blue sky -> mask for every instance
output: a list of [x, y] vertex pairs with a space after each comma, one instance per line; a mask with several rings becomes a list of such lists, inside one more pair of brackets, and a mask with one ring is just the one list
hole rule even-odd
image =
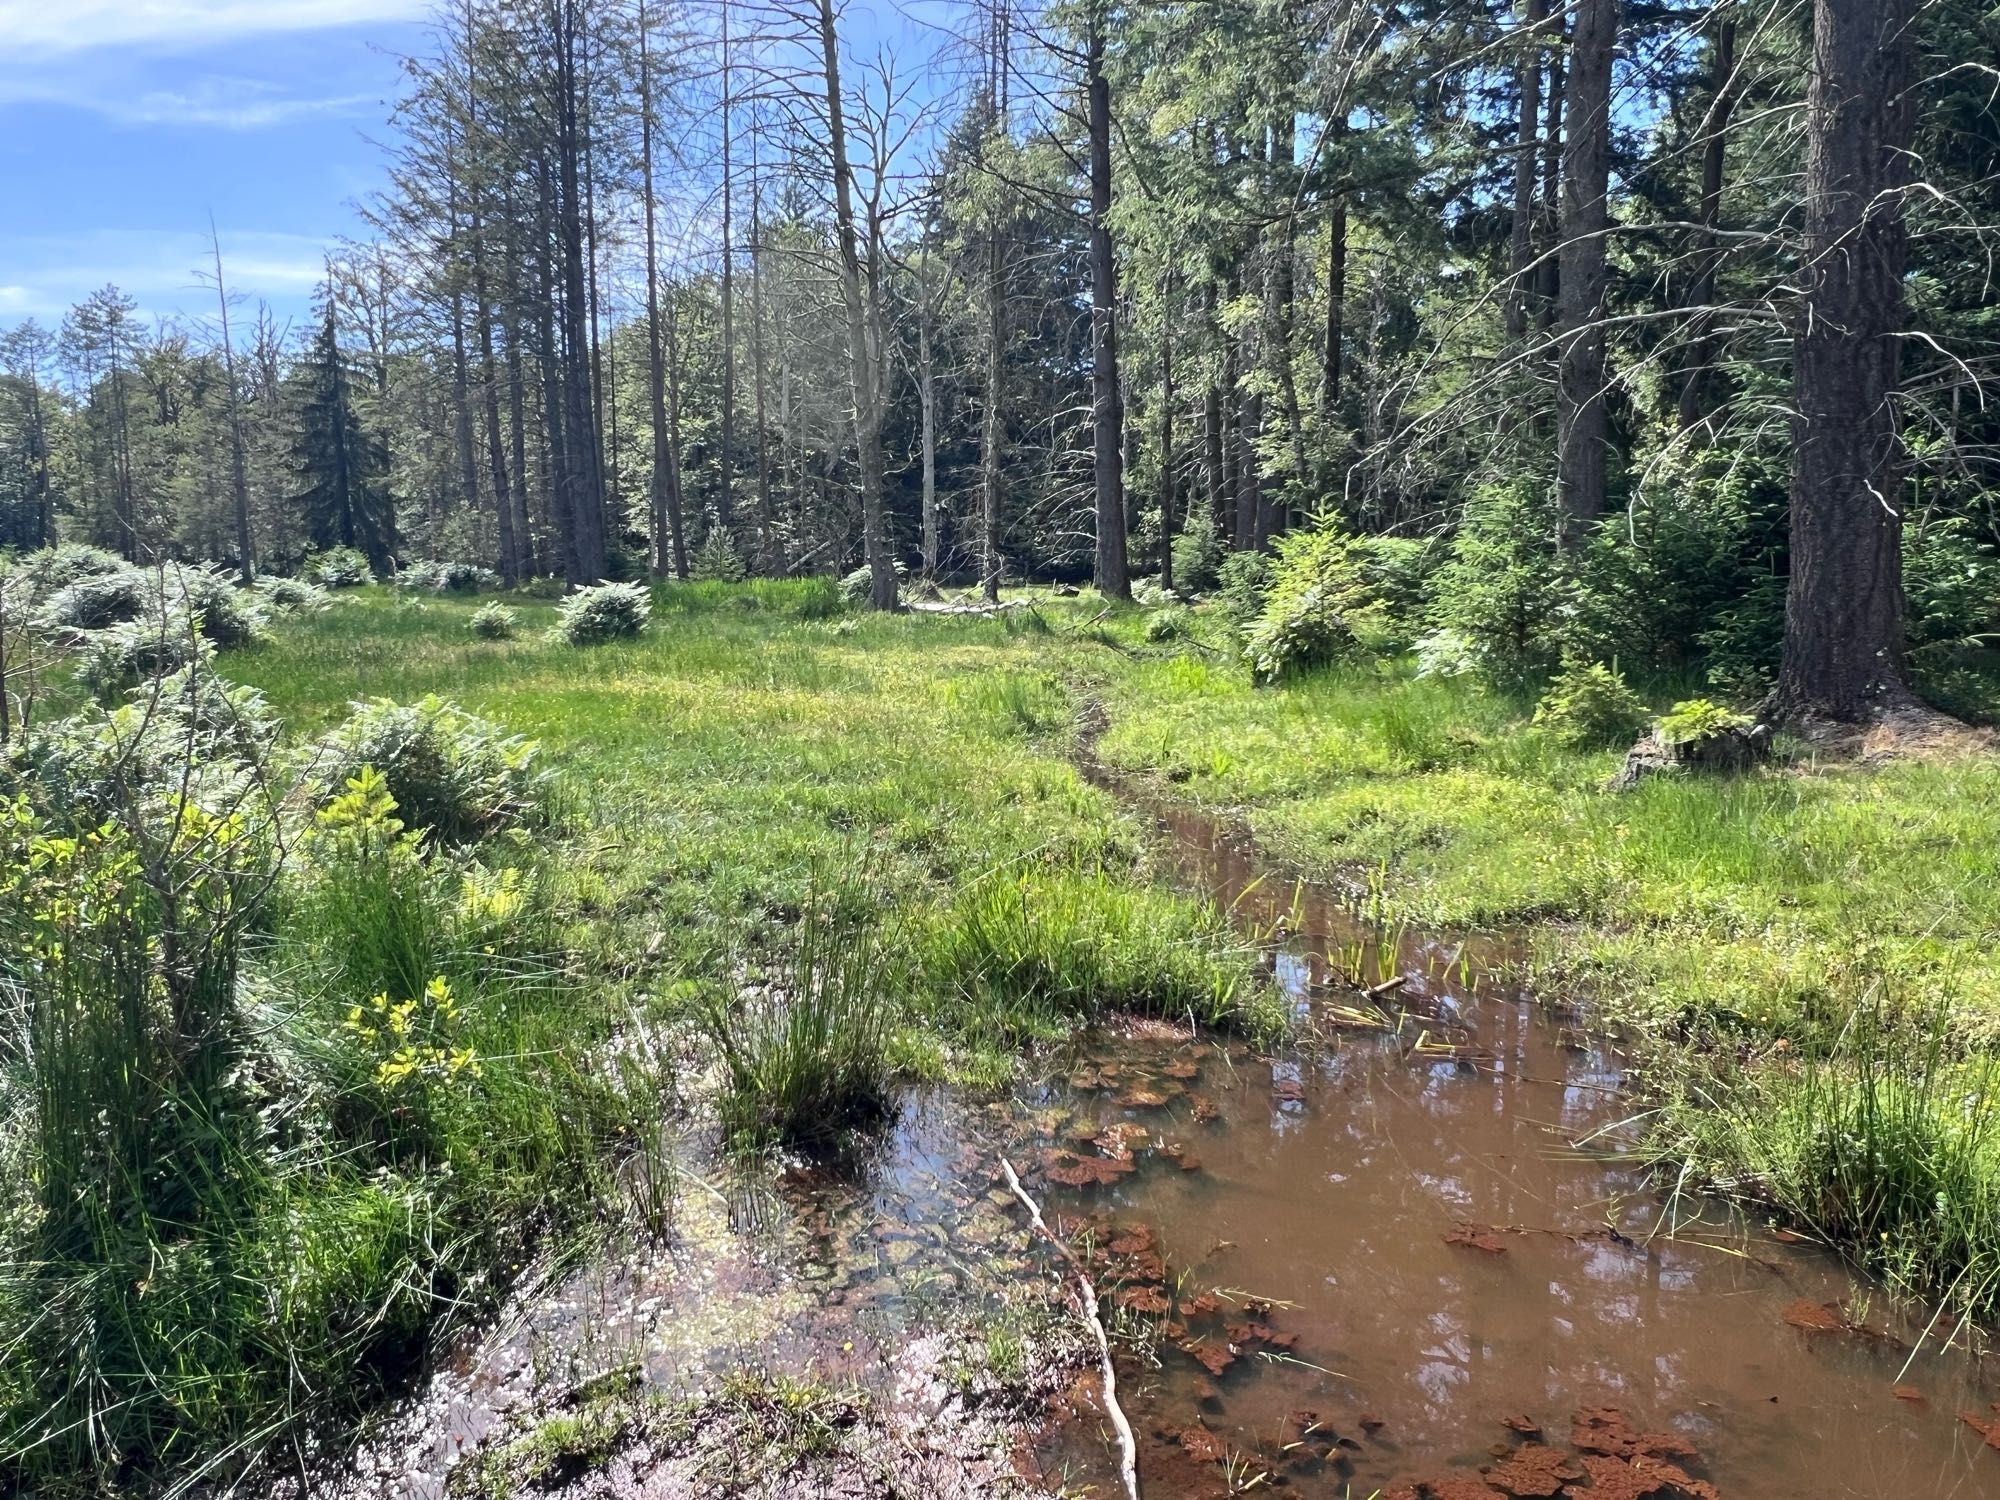
[[233, 292], [269, 300], [282, 318], [304, 313], [326, 245], [358, 228], [353, 204], [380, 183], [388, 104], [397, 91], [397, 55], [421, 48], [427, 0], [0, 0], [0, 173], [6, 209], [0, 221], [0, 326], [30, 315], [53, 324], [70, 303], [109, 281], [136, 297], [145, 314], [209, 315], [214, 298], [193, 273], [208, 260], [208, 219], [213, 212]]
[[[355, 206], [383, 183], [383, 150], [402, 55], [426, 53], [432, 0], [0, 0], [0, 328], [29, 316], [54, 326], [70, 305], [109, 282], [136, 298], [144, 317], [212, 318], [214, 295], [198, 276], [209, 264], [209, 215], [214, 215], [233, 297], [242, 302], [269, 301], [281, 321], [304, 319], [327, 249], [342, 236], [363, 234]], [[921, 81], [920, 95], [945, 83], [932, 60], [943, 32], [966, 24], [960, 0], [851, 0], [842, 8], [845, 49], [860, 59], [887, 45]], [[712, 12], [693, 0], [696, 19], [713, 20]]]

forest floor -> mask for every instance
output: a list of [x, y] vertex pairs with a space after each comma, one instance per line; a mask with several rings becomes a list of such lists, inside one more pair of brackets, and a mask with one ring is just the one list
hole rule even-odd
[[[569, 839], [562, 893], [577, 956], [610, 1011], [676, 1009], [703, 986], [727, 993], [782, 953], [824, 870], [861, 871], [910, 966], [913, 1008], [888, 1045], [903, 1076], [990, 1085], [1011, 1076], [1020, 1050], [1171, 981], [1213, 997], [1205, 1017], [1257, 1032], [1271, 1025], [1247, 952], [1204, 924], [1196, 903], [1161, 890], [1142, 822], [1078, 771], [1086, 722], [1102, 763], [1242, 825], [1281, 866], [1348, 888], [1371, 921], [1444, 933], [1516, 932], [1532, 986], [1629, 1037], [1652, 1105], [1660, 1160], [1759, 1194], [1912, 1292], [1951, 1290], [1955, 1304], [1989, 1314], [2000, 1299], [2000, 1160], [1987, 1061], [2000, 1030], [2000, 761], [1969, 752], [1864, 764], [1795, 757], [1736, 779], [1656, 778], [1627, 793], [1606, 790], [1618, 754], [1565, 751], [1531, 722], [1533, 706], [1462, 680], [1420, 680], [1401, 662], [1326, 672], [1282, 688], [1253, 688], [1218, 616], [1198, 610], [1192, 638], [1149, 643], [1144, 611], [1039, 595], [1001, 614], [851, 615], [790, 584], [665, 587], [645, 637], [580, 652], [544, 639], [554, 607], [524, 602], [517, 640], [481, 641], [468, 626], [475, 602], [364, 591], [223, 662], [304, 736], [340, 718], [351, 699], [444, 697], [537, 740], [560, 775]], [[993, 921], [980, 892], [1039, 883], [1052, 894], [1013, 936], [1016, 990], [954, 988], [967, 931]]]

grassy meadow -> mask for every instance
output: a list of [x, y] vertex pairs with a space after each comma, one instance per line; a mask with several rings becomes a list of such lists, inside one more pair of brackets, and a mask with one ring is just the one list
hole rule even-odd
[[[1733, 779], [1665, 778], [1612, 794], [1616, 753], [1568, 750], [1533, 720], [1533, 703], [1388, 659], [1254, 686], [1219, 612], [1174, 615], [1050, 597], [1000, 615], [854, 614], [826, 580], [657, 587], [644, 633], [582, 648], [553, 635], [557, 606], [519, 598], [498, 623], [482, 600], [357, 588], [214, 660], [235, 692], [177, 709], [259, 795], [129, 803], [129, 837], [16, 800], [5, 823], [16, 868], [0, 983], [32, 1041], [3, 1057], [0, 1462], [47, 1495], [226, 1473], [352, 1417], [404, 1378], [446, 1329], [486, 1312], [532, 1253], [596, 1237], [670, 1230], [674, 1137], [815, 1149], [876, 1120], [900, 1077], [1002, 1084], [1028, 1049], [1120, 1007], [1275, 1037], [1280, 1023], [1252, 945], [1210, 908], [1154, 879], [1144, 829], [1075, 767], [1088, 723], [1105, 762], [1243, 820], [1279, 861], [1347, 885], [1380, 915], [1448, 928], [1526, 927], [1540, 988], [1585, 999], [1632, 1038], [1650, 1097], [1650, 1147], [1679, 1178], [1740, 1188], [1847, 1248], [1903, 1288], [1985, 1315], [2000, 1305], [2000, 1155], [1990, 1111], [2000, 769], [1981, 759], [1859, 767], [1793, 762]], [[37, 772], [93, 808], [106, 750], [145, 732], [113, 714], [86, 751], [56, 745]]]

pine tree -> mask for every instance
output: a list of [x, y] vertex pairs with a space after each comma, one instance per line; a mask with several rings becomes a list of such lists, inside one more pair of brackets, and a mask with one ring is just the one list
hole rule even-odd
[[359, 548], [379, 573], [390, 569], [396, 544], [395, 511], [388, 485], [388, 456], [385, 444], [367, 431], [355, 408], [352, 379], [339, 345], [336, 307], [330, 288], [324, 297], [319, 330], [294, 376], [297, 390], [297, 424], [293, 446], [293, 469], [305, 485], [296, 498], [304, 514], [306, 533], [315, 547], [345, 546]]

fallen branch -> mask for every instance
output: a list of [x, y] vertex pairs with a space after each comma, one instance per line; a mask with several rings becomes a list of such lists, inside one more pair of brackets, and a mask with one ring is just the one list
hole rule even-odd
[[1083, 1311], [1099, 1352], [1105, 1408], [1119, 1439], [1121, 1475], [1127, 1500], [1140, 1500], [1135, 1434], [1117, 1399], [1115, 1371], [1107, 1335], [1099, 1313], [1099, 1297], [1083, 1260], [1047, 1224], [1038, 1204], [1026, 1193], [1011, 1162], [1002, 1156], [1000, 1163], [1010, 1190], [1029, 1213], [1032, 1228], [1059, 1251], [1076, 1271]]
[[1361, 993], [1370, 998], [1378, 998], [1399, 990], [1407, 984], [1409, 976], [1400, 973], [1375, 985], [1364, 987]]

